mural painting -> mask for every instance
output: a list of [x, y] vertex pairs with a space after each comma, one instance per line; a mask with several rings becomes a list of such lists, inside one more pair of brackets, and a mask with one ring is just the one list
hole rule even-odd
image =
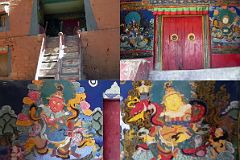
[[[5, 86], [13, 82], [0, 82], [0, 92], [6, 92], [1, 94], [0, 103], [2, 105], [0, 115], [0, 136], [1, 140], [0, 149], [0, 159], [7, 159], [16, 160], [27, 159], [31, 160], [36, 159], [82, 159], [86, 160], [95, 159], [102, 159], [103, 155], [103, 115], [102, 111], [103, 103], [103, 92], [110, 87], [114, 83], [110, 81], [82, 81], [78, 82], [46, 80], [42, 81], [33, 81], [25, 84], [25, 86], [21, 89], [17, 89], [21, 82], [15, 81], [13, 86]], [[22, 99], [17, 103], [17, 97]], [[16, 89], [16, 93], [12, 91]], [[6, 97], [10, 95], [14, 97]], [[5, 100], [9, 98], [9, 102]]]
[[218, 0], [149, 0], [149, 3], [152, 4], [161, 5], [159, 4], [164, 5], [179, 5], [183, 4], [181, 5], [197, 4], [207, 4], [214, 3]]
[[153, 48], [154, 23], [154, 20], [152, 12], [147, 10], [140, 10], [136, 11], [132, 10], [122, 10], [121, 13], [121, 22], [120, 35], [121, 33], [120, 39], [121, 57], [124, 58], [143, 57], [147, 57], [152, 56]]
[[148, 160], [169, 160], [173, 159], [178, 160], [230, 160], [238, 159], [239, 154], [238, 151], [238, 131], [239, 97], [239, 82], [224, 82], [204, 81], [200, 82], [176, 81], [170, 81], [166, 82], [160, 81], [138, 81], [134, 82], [126, 81], [121, 84], [121, 136], [121, 159]]
[[126, 2], [141, 2], [143, 0], [120, 0], [121, 3]]
[[213, 54], [214, 53], [239, 53], [240, 45], [240, 19], [239, 17], [240, 13], [240, 9], [239, 7], [229, 6], [223, 6], [219, 7], [211, 7], [210, 10], [210, 25], [212, 41], [211, 44]]
[[213, 0], [212, 4], [213, 3], [217, 5], [239, 5], [239, 0]]

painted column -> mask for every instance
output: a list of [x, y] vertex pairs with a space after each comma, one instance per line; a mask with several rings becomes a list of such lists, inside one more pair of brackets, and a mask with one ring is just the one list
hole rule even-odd
[[106, 91], [103, 96], [104, 96], [103, 107], [103, 131], [104, 135], [103, 139], [104, 143], [103, 145], [104, 147], [103, 154], [104, 160], [119, 160], [120, 158], [120, 89], [117, 83], [115, 81], [111, 88]]

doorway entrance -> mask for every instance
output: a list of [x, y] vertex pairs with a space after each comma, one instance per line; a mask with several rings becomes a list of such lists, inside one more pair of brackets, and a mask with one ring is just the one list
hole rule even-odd
[[203, 16], [163, 16], [162, 21], [162, 49], [162, 70], [185, 70], [204, 69], [204, 60], [203, 37]]
[[62, 32], [66, 35], [76, 35], [76, 31], [79, 29], [86, 28], [85, 10], [84, 7], [84, 0], [53, 0], [55, 1], [49, 0], [43, 0], [41, 4], [43, 9], [42, 13], [45, 27], [47, 23], [46, 33], [48, 36], [52, 36], [53, 37], [58, 36], [58, 32]]

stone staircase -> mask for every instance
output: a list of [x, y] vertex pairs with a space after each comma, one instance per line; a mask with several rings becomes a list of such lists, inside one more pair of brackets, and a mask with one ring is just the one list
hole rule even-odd
[[81, 75], [82, 71], [81, 70], [81, 58], [79, 44], [79, 39], [78, 35], [74, 36], [65, 36], [62, 40], [63, 42], [61, 46], [60, 39], [62, 37], [47, 37], [45, 40], [45, 51], [43, 51], [41, 55], [40, 53], [38, 68], [36, 74], [35, 79], [56, 79], [75, 80], [79, 80], [82, 78]]
[[59, 57], [59, 37], [47, 37], [46, 40], [45, 47], [45, 51], [43, 54], [42, 61], [41, 59], [40, 65], [38, 77], [40, 79], [55, 79], [57, 72], [57, 64]]
[[81, 65], [80, 61], [81, 57], [79, 55], [79, 40], [78, 36], [65, 36], [64, 41], [64, 53], [60, 69], [60, 79], [71, 80], [79, 80], [81, 77]]

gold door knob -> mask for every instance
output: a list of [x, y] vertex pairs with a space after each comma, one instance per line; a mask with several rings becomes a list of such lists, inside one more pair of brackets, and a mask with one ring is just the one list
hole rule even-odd
[[170, 36], [170, 40], [173, 41], [178, 41], [179, 38], [177, 34], [173, 34]]
[[189, 33], [188, 36], [188, 40], [193, 41], [195, 41], [195, 34], [193, 33]]

